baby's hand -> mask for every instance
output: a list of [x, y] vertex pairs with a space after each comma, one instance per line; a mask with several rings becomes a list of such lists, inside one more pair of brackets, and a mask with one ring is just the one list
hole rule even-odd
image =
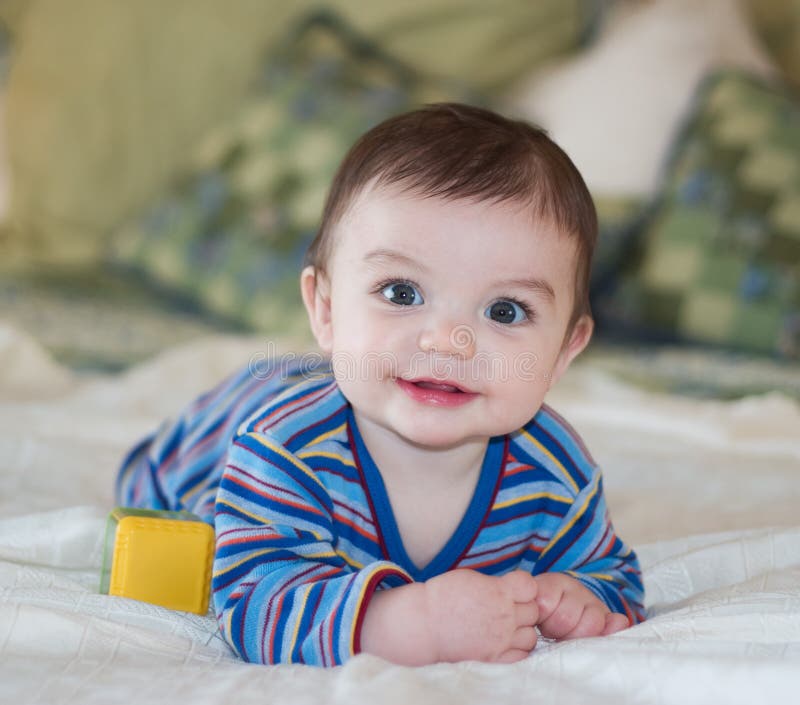
[[462, 569], [445, 573], [425, 583], [427, 610], [430, 631], [438, 661], [453, 662], [467, 660], [511, 663], [525, 658], [536, 645], [537, 636], [534, 626], [539, 620], [539, 610], [537, 606], [537, 580], [524, 571], [515, 571], [499, 577], [487, 576], [475, 571]]
[[542, 635], [548, 638], [563, 639], [610, 635], [631, 625], [625, 615], [611, 612], [607, 606], [579, 581], [563, 573], [545, 573], [537, 576], [538, 590], [536, 599], [539, 609], [539, 628]]

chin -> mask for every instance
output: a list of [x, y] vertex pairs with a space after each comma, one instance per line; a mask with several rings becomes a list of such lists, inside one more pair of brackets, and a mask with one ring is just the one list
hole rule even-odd
[[433, 428], [429, 426], [422, 428], [396, 428], [395, 431], [409, 442], [419, 447], [434, 450], [445, 450], [449, 448], [456, 447], [464, 443], [474, 441], [480, 438], [489, 439], [489, 434], [469, 434], [450, 428], [446, 428], [446, 424], [441, 424], [442, 428]]

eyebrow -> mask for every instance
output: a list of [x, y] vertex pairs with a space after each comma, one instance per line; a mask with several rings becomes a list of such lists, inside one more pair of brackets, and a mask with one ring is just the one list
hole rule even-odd
[[427, 271], [427, 267], [416, 260], [402, 253], [395, 250], [384, 248], [378, 248], [367, 253], [364, 257], [364, 261], [369, 263], [374, 262], [380, 264], [400, 264], [425, 272]]
[[515, 279], [505, 280], [498, 282], [498, 286], [502, 288], [520, 288], [546, 299], [551, 303], [555, 303], [555, 292], [553, 287], [548, 281], [539, 278], [529, 279], [521, 278], [523, 279]]

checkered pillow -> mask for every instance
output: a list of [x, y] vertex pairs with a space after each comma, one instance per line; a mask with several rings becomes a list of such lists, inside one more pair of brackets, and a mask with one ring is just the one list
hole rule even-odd
[[645, 333], [656, 338], [716, 344], [727, 348], [800, 357], [800, 104], [791, 93], [739, 72], [727, 71], [710, 76], [699, 89], [693, 114], [674, 149], [661, 198], [614, 290], [594, 303], [601, 326]]

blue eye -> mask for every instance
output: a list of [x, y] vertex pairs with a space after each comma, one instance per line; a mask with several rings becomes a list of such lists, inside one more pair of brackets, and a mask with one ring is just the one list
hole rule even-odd
[[527, 309], [519, 303], [508, 300], [501, 300], [493, 303], [485, 310], [485, 315], [495, 322], [506, 324], [516, 324], [528, 319], [529, 315]]
[[398, 282], [384, 286], [380, 292], [385, 298], [395, 304], [403, 306], [419, 305], [423, 303], [423, 298], [412, 284], [405, 282]]

